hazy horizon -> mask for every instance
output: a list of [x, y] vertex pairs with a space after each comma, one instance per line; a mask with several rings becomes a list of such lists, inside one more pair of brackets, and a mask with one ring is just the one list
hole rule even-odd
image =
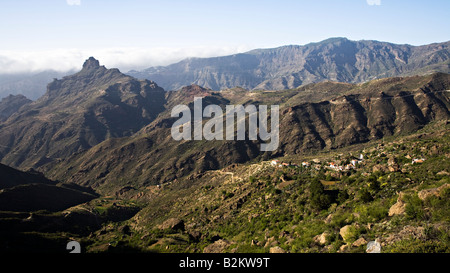
[[261, 48], [273, 48], [286, 45], [303, 45], [324, 40], [333, 37], [343, 37], [353, 40], [374, 40], [399, 44], [421, 45], [448, 41], [450, 3], [446, 1], [412, 1], [356, 0], [341, 2], [328, 0], [320, 1], [295, 1], [291, 0], [273, 1], [236, 1], [218, 2], [202, 0], [190, 1], [173, 0], [169, 1], [151, 1], [55, 0], [23, 1], [0, 2], [0, 34], [3, 39], [0, 49], [0, 73], [40, 72], [46, 70], [67, 71], [80, 69], [84, 60], [92, 55], [108, 68], [116, 67], [124, 72], [173, 63], [189, 57], [208, 57], [229, 55]]

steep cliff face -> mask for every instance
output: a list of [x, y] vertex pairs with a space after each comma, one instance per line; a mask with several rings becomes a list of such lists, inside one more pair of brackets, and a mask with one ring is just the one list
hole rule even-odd
[[414, 92], [401, 92], [393, 96], [382, 93], [378, 96], [367, 98], [360, 96], [345, 96], [321, 103], [308, 103], [287, 109], [282, 113], [283, 119], [280, 124], [281, 150], [286, 153], [293, 154], [312, 149], [337, 148], [368, 141], [386, 136], [406, 134], [416, 131], [428, 123], [435, 120], [444, 120], [450, 117], [448, 96], [420, 91]]
[[[347, 85], [347, 90], [341, 85], [336, 84], [336, 90], [347, 95], [340, 96], [327, 101], [301, 104], [284, 110], [280, 130], [284, 130], [280, 135], [287, 153], [296, 153], [309, 149], [337, 148], [357, 143], [365, 142], [387, 136], [411, 133], [428, 123], [435, 120], [445, 120], [449, 118], [450, 101], [448, 92], [450, 79], [448, 74], [438, 74], [425, 77], [394, 78], [379, 80], [360, 85]], [[331, 82], [312, 86], [324, 91], [333, 89]], [[296, 128], [293, 132], [288, 128]], [[283, 141], [283, 136], [289, 137]]]
[[81, 71], [73, 75], [51, 82], [48, 86], [46, 94], [36, 101], [25, 106], [8, 120], [0, 125], [0, 154], [1, 162], [15, 167], [36, 167], [56, 159], [60, 159], [89, 148], [111, 137], [117, 137], [130, 136], [152, 121], [164, 109], [165, 91], [150, 80], [141, 81], [125, 75], [116, 69], [107, 69], [92, 57], [85, 62]]
[[135, 77], [155, 80], [159, 84], [168, 90], [177, 90], [183, 86], [193, 83], [216, 90], [231, 88], [239, 86], [249, 89], [278, 90], [295, 88], [301, 85], [327, 80], [352, 83], [358, 83], [378, 78], [424, 74], [438, 71], [446, 73], [450, 72], [450, 54], [449, 50], [450, 42], [420, 46], [400, 45], [375, 41], [353, 41], [343, 38], [332, 38], [318, 43], [313, 43], [302, 46], [293, 45], [270, 49], [260, 49], [228, 56], [209, 58], [191, 58], [165, 67], [152, 67], [139, 72], [129, 72]]

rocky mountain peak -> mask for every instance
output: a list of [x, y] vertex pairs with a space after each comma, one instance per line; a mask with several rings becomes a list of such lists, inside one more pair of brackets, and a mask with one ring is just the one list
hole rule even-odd
[[83, 65], [83, 69], [91, 69], [100, 67], [99, 61], [93, 57], [91, 57], [89, 58], [85, 61]]

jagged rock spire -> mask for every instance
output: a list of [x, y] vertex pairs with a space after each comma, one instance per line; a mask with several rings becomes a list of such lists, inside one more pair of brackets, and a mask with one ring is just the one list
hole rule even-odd
[[100, 67], [99, 61], [94, 58], [95, 57], [91, 57], [85, 61], [83, 65], [83, 69], [89, 69], [96, 68]]

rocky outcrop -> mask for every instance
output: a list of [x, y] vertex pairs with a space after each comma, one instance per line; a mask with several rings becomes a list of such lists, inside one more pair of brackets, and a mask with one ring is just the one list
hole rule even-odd
[[223, 253], [225, 249], [231, 245], [230, 242], [220, 239], [209, 245], [204, 248], [203, 253]]
[[327, 240], [328, 235], [329, 237], [329, 233], [327, 232], [323, 232], [322, 234], [318, 235], [313, 238], [313, 241], [321, 245], [326, 245], [328, 241]]
[[387, 245], [389, 245], [402, 240], [406, 240], [412, 238], [423, 241], [427, 239], [427, 238], [424, 227], [408, 225], [404, 227], [397, 233], [393, 233], [383, 240], [382, 245], [382, 246]]
[[367, 244], [367, 241], [362, 237], [361, 237], [355, 241], [350, 245], [353, 247], [357, 247], [362, 246]]
[[272, 247], [269, 249], [269, 253], [286, 253], [286, 251], [280, 247], [278, 246], [274, 246], [276, 247]]
[[100, 65], [99, 61], [94, 58], [95, 57], [91, 57], [87, 59], [83, 65], [83, 69], [85, 70], [90, 69], [96, 69], [100, 67]]
[[402, 192], [400, 192], [396, 203], [392, 206], [390, 208], [388, 214], [389, 216], [400, 215], [404, 214], [406, 210], [406, 204], [403, 199], [404, 199], [404, 193]]
[[351, 236], [352, 231], [350, 230], [352, 230], [352, 226], [350, 225], [346, 225], [340, 229], [339, 233], [342, 238], [343, 238], [344, 242], [347, 242]]
[[435, 188], [428, 189], [422, 190], [418, 192], [418, 196], [421, 200], [425, 200], [431, 196], [435, 196], [438, 197], [440, 196], [442, 191], [448, 188], [450, 188], [450, 184], [446, 183], [439, 187]]

